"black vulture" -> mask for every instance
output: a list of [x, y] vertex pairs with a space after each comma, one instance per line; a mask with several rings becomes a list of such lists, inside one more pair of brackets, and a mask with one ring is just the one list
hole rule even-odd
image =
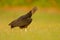
[[18, 27], [22, 29], [25, 28], [27, 28], [30, 23], [32, 22], [32, 17], [31, 19], [33, 13], [34, 15], [35, 11], [36, 13], [37, 7], [35, 7], [26, 14], [22, 16], [17, 19], [16, 19], [9, 24], [11, 27], [11, 28]]

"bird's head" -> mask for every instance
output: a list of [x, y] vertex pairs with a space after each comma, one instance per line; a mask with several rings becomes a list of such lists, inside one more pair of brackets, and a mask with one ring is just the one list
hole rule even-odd
[[38, 9], [36, 8], [38, 7], [34, 7], [32, 10], [33, 15], [36, 11]]

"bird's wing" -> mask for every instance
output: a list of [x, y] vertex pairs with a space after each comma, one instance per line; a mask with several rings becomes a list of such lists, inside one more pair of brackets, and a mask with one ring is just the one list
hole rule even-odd
[[20, 26], [25, 26], [29, 25], [32, 21], [32, 19], [30, 18], [26, 19], [24, 19], [20, 21], [17, 25]]

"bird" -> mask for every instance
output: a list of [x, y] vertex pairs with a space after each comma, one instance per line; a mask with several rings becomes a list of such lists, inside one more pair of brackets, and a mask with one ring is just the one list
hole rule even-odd
[[11, 28], [19, 27], [21, 29], [26, 28], [30, 25], [28, 24], [31, 24], [32, 20], [32, 15], [36, 12], [37, 8], [38, 7], [34, 7], [33, 9], [32, 7], [32, 11], [31, 9], [27, 14], [23, 15], [18, 18], [14, 20], [10, 23], [9, 24]]

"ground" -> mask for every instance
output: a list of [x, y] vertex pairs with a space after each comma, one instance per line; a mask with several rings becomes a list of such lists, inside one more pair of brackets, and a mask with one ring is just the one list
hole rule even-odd
[[[4, 7], [6, 8], [1, 8], [0, 11], [0, 40], [60, 40], [60, 11], [59, 13], [60, 10], [55, 8], [51, 9], [53, 8], [42, 8], [38, 9], [36, 13], [32, 16], [33, 20], [32, 22], [27, 29], [27, 32], [23, 31], [25, 30], [20, 31], [22, 30], [18, 28], [18, 27], [13, 29], [12, 30], [8, 24], [15, 19], [21, 16], [22, 15], [23, 15], [29, 11], [26, 11], [32, 9], [30, 8], [25, 8], [27, 7], [22, 8], [24, 7], [18, 8], [20, 7], [16, 8], [10, 8], [12, 7], [8, 8]], [[41, 10], [40, 11], [40, 9], [41, 9]], [[42, 9], [43, 9], [43, 10], [42, 11]]]

